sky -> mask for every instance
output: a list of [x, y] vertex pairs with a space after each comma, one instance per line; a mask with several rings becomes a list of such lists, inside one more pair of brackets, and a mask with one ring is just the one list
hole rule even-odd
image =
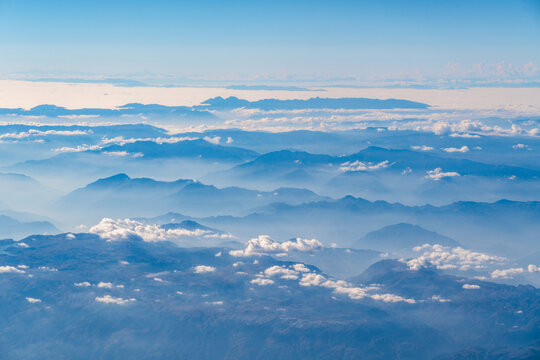
[[0, 78], [83, 77], [90, 75], [128, 78], [215, 81], [231, 81], [343, 83], [360, 80], [401, 79], [498, 78], [540, 79], [540, 0], [486, 1], [317, 1], [140, 1], [56, 1], [0, 0]]

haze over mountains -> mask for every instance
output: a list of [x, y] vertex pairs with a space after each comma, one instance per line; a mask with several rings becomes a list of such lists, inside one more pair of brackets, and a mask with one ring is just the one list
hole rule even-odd
[[534, 358], [539, 354], [540, 218], [540, 144], [537, 118], [472, 118], [444, 114], [427, 104], [403, 99], [313, 98], [247, 100], [231, 97], [215, 97], [193, 106], [127, 104], [116, 108], [69, 109], [45, 104], [31, 109], [1, 109], [0, 134], [0, 224], [1, 348], [6, 357], [22, 359], [52, 358], [57, 354], [70, 354], [69, 358], [200, 358], [328, 358], [405, 359]]

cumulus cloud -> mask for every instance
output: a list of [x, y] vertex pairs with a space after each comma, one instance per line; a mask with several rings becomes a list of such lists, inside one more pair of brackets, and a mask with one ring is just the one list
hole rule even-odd
[[369, 162], [364, 163], [357, 160], [353, 162], [346, 162], [340, 165], [339, 170], [344, 172], [348, 171], [352, 172], [369, 171], [373, 171], [386, 168], [390, 166], [389, 161], [387, 160], [381, 162], [376, 164]]
[[451, 147], [442, 149], [446, 152], [452, 153], [457, 152], [465, 153], [470, 151], [469, 147], [467, 146], [463, 146], [460, 148]]
[[256, 284], [262, 286], [273, 284], [274, 284], [274, 281], [270, 279], [264, 278], [256, 278], [250, 281], [252, 284]]
[[0, 273], [25, 273], [25, 271], [12, 266], [0, 266]]
[[480, 138], [480, 136], [475, 134], [463, 133], [453, 133], [448, 136], [452, 137], [457, 138], [455, 137], [464, 138]]
[[510, 279], [515, 275], [520, 274], [524, 272], [524, 268], [508, 268], [510, 269], [494, 270], [491, 274], [491, 278], [494, 279]]
[[216, 270], [216, 268], [211, 266], [202, 265], [198, 265], [194, 267], [194, 272], [198, 274], [209, 273], [215, 272]]
[[29, 297], [27, 297], [25, 298], [27, 302], [32, 303], [41, 303], [42, 301], [41, 299]]
[[217, 136], [213, 137], [209, 137], [207, 136], [202, 139], [210, 143], [217, 145], [220, 143], [221, 137]]
[[481, 266], [487, 264], [499, 263], [505, 260], [504, 258], [464, 249], [460, 247], [451, 248], [437, 244], [433, 245], [427, 244], [413, 248], [413, 251], [423, 253], [419, 256], [405, 262], [410, 270], [419, 270], [420, 268], [432, 265], [440, 269], [454, 269], [467, 270], [472, 266]]
[[235, 256], [269, 255], [276, 254], [281, 254], [295, 251], [300, 252], [310, 252], [322, 249], [323, 247], [322, 243], [315, 239], [305, 239], [299, 238], [281, 243], [273, 240], [267, 235], [260, 235], [256, 238], [253, 238], [248, 241], [244, 250], [234, 250], [230, 251], [230, 255]]
[[415, 145], [410, 147], [414, 150], [429, 151], [434, 149], [433, 147], [425, 145]]
[[92, 150], [98, 150], [102, 147], [98, 145], [90, 145], [82, 144], [84, 145], [79, 145], [76, 147], [62, 147], [54, 149], [53, 151], [58, 152], [64, 153], [69, 152], [80, 152]]
[[345, 295], [352, 299], [357, 299], [370, 298], [374, 300], [386, 302], [400, 302], [415, 303], [415, 299], [409, 299], [393, 294], [379, 294], [370, 292], [380, 289], [376, 286], [356, 287], [342, 280], [335, 280], [327, 278], [323, 275], [312, 272], [303, 264], [294, 264], [289, 266], [273, 266], [266, 269], [250, 282], [261, 285], [272, 284], [264, 280], [273, 280], [268, 278], [277, 277], [288, 280], [298, 280], [298, 285], [306, 287], [322, 287], [332, 289], [334, 293]]
[[95, 301], [107, 304], [125, 305], [131, 302], [135, 302], [137, 300], [133, 298], [127, 299], [125, 299], [117, 297], [113, 297], [109, 295], [106, 295], [102, 297], [97, 297], [96, 296]]
[[97, 285], [98, 288], [104, 288], [111, 289], [113, 286], [113, 284], [109, 282], [99, 282]]
[[213, 235], [212, 231], [199, 229], [189, 230], [180, 228], [176, 229], [164, 229], [155, 224], [149, 225], [130, 219], [117, 219], [103, 218], [98, 224], [90, 228], [89, 232], [96, 234], [102, 238], [111, 241], [125, 240], [132, 236], [137, 236], [147, 242], [160, 241], [165, 241], [183, 237], [205, 237]]
[[287, 279], [294, 280], [298, 279], [298, 274], [296, 270], [289, 269], [284, 267], [277, 266], [273, 266], [264, 270], [264, 274], [271, 277], [274, 276], [278, 276], [283, 279]]
[[317, 286], [332, 289], [335, 293], [347, 295], [349, 298], [359, 300], [359, 299], [368, 298], [375, 300], [386, 302], [398, 302], [415, 303], [415, 300], [406, 298], [392, 294], [371, 294], [368, 292], [379, 289], [375, 286], [361, 287], [356, 287], [342, 280], [331, 280], [319, 274], [311, 273], [304, 273], [299, 283], [302, 286]]
[[527, 270], [528, 268], [528, 272], [534, 273], [535, 272], [540, 272], [540, 267], [536, 266], [537, 265], [529, 264]]
[[83, 281], [85, 282], [74, 283], [74, 286], [79, 287], [89, 287], [92, 285], [87, 281]]
[[125, 138], [123, 137], [105, 138], [102, 139], [101, 144], [107, 145], [112, 144], [124, 145], [129, 143], [142, 142], [154, 142], [158, 144], [171, 143], [176, 143], [186, 141], [192, 141], [200, 139], [196, 137], [190, 137], [184, 136], [186, 137], [171, 137], [165, 138], [161, 137], [153, 138]]
[[82, 135], [86, 135], [92, 132], [91, 130], [46, 130], [44, 131], [35, 129], [31, 129], [26, 132], [12, 133], [6, 133], [0, 135], [0, 139], [22, 139], [32, 137], [39, 137], [52, 135], [67, 136]]
[[521, 149], [522, 150], [532, 150], [532, 148], [528, 145], [520, 143], [519, 144], [513, 145], [512, 148], [517, 150]]
[[461, 287], [464, 289], [469, 289], [473, 290], [480, 289], [480, 286], [479, 285], [471, 284], [465, 284]]
[[455, 172], [444, 172], [443, 173], [442, 168], [434, 168], [436, 169], [427, 171], [427, 176], [426, 174], [425, 178], [435, 180], [433, 181], [438, 181], [444, 178], [451, 177], [457, 177], [461, 176], [459, 173]]
[[293, 267], [296, 271], [303, 272], [310, 272], [310, 269], [308, 268], [303, 264], [297, 263], [299, 264], [294, 264]]

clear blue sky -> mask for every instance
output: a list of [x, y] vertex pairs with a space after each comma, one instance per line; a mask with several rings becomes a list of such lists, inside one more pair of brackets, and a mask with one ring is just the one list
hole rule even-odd
[[263, 74], [323, 78], [419, 75], [426, 76], [444, 76], [449, 63], [459, 63], [460, 72], [466, 71], [478, 63], [493, 64], [503, 62], [519, 67], [532, 62], [540, 67], [540, 0], [530, 1], [435, 1], [218, 1], [108, 1], [0, 0], [0, 73], [40, 71], [62, 73], [128, 74], [142, 73], [203, 76], [210, 78], [236, 78]]

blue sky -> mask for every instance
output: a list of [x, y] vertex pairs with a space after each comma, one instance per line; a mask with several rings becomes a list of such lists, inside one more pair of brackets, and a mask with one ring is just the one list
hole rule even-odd
[[165, 75], [180, 78], [184, 76], [205, 79], [331, 79], [367, 79], [380, 78], [473, 76], [479, 72], [474, 66], [485, 64], [481, 73], [488, 77], [507, 76], [533, 77], [539, 75], [540, 57], [540, 1], [250, 1], [23, 1], [0, 0], [0, 72], [5, 75], [13, 73], [58, 74], [98, 74], [118, 76]]

